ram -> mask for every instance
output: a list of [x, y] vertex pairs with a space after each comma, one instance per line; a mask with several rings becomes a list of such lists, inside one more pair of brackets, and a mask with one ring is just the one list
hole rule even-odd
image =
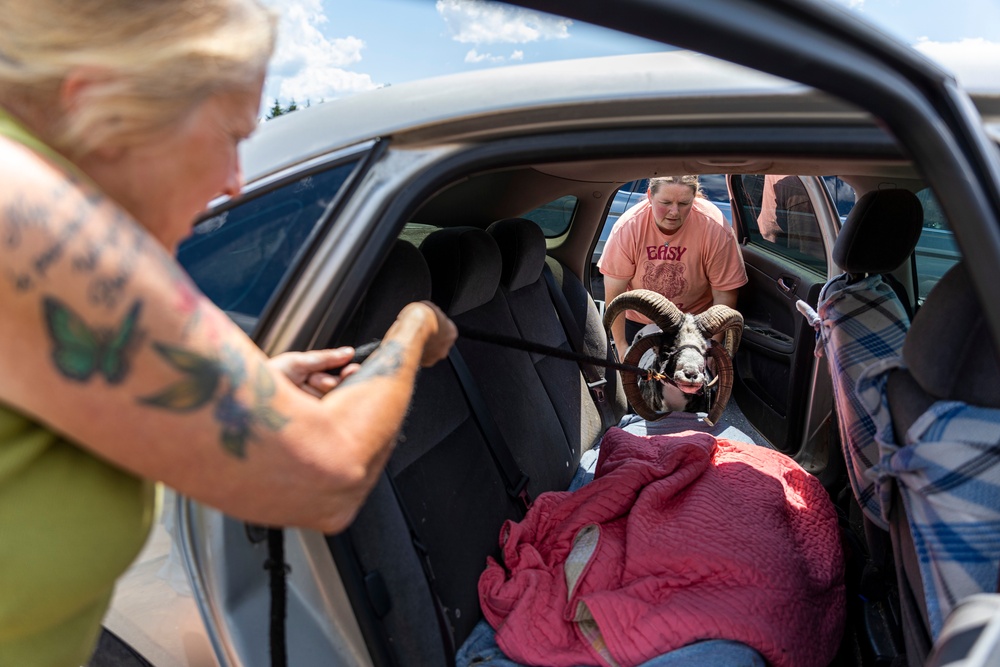
[[[731, 394], [733, 383], [732, 357], [738, 348], [743, 328], [743, 316], [737, 311], [725, 305], [716, 305], [697, 315], [684, 313], [668, 299], [651, 290], [633, 290], [619, 295], [608, 305], [604, 319], [605, 329], [609, 332], [615, 319], [626, 310], [634, 310], [648, 317], [654, 324], [643, 328], [625, 353], [623, 360], [626, 364], [648, 368], [649, 372], [645, 374], [622, 371], [622, 377], [625, 393], [634, 411], [646, 420], [655, 420], [674, 410], [709, 413], [706, 419], [711, 425], [717, 422]], [[724, 332], [725, 338], [722, 346], [715, 344], [711, 337]], [[714, 370], [708, 366], [707, 358], [714, 359]], [[651, 364], [647, 353], [652, 350]], [[670, 391], [673, 386], [681, 393]]]

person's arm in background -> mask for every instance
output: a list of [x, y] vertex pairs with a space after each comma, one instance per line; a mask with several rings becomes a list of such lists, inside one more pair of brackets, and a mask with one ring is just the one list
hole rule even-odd
[[[619, 359], [624, 358], [625, 353], [629, 344], [625, 335], [625, 315], [623, 312], [613, 323], [611, 328], [612, 336]], [[606, 275], [604, 277], [605, 301], [605, 308], [618, 296], [628, 290], [629, 279], [614, 278]]]

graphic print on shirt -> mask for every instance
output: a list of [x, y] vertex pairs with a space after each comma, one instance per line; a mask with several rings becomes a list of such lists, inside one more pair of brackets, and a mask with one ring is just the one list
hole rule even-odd
[[648, 261], [645, 266], [643, 281], [644, 288], [654, 291], [675, 302], [677, 297], [685, 293], [688, 287], [688, 281], [684, 275], [685, 266], [679, 262], [656, 262]]

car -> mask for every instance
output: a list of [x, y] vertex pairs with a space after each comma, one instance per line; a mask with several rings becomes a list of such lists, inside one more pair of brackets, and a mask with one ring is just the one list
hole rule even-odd
[[[840, 206], [845, 184], [861, 197], [891, 184], [922, 199], [927, 253], [935, 252], [939, 265], [911, 259], [892, 272], [906, 301], [917, 308], [949, 265], [964, 264], [989, 327], [976, 341], [1000, 350], [1000, 304], [992, 296], [1000, 278], [1000, 94], [963, 91], [948, 73], [857, 19], [817, 1], [755, 3], [739, 0], [620, 2], [612, 13], [601, 3], [525, 0], [516, 4], [674, 44], [679, 50], [508, 67], [396, 85], [320, 104], [268, 121], [242, 148], [246, 186], [240, 196], [213, 204], [177, 257], [203, 291], [269, 353], [369, 341], [407, 298], [430, 298], [454, 307], [449, 279], [482, 301], [451, 313], [467, 329], [522, 332], [523, 337], [603, 357], [608, 346], [592, 281], [594, 252], [623, 192], [657, 171], [725, 177], [731, 221], [749, 274], [736, 306], [746, 319], [729, 415], [760, 444], [788, 455], [823, 484], [843, 514], [853, 554], [847, 627], [833, 665], [867, 665], [932, 661], [907, 644], [917, 626], [899, 619], [898, 579], [869, 553], [846, 471], [830, 369], [816, 354], [816, 333], [797, 303], [816, 305], [822, 286], [842, 273], [833, 249], [849, 210]], [[182, 496], [168, 507], [171, 522], [122, 582], [106, 623], [109, 641], [156, 665], [266, 665], [272, 648], [285, 646], [291, 665], [448, 665], [482, 618], [475, 585], [506, 521], [524, 517], [523, 496], [565, 490], [581, 458], [626, 409], [615, 372], [594, 380], [589, 369], [534, 353], [505, 350], [460, 337], [459, 349], [474, 377], [471, 386], [450, 362], [422, 372], [401, 440], [382, 479], [349, 530], [335, 536], [293, 529], [278, 532], [289, 569], [272, 568], [275, 531], [246, 524]], [[525, 276], [529, 294], [510, 285], [520, 275], [485, 238], [511, 220], [533, 220], [544, 240], [546, 276]], [[768, 177], [789, 178], [801, 199], [781, 210], [791, 222], [780, 237], [763, 230], [758, 220]], [[514, 473], [494, 446], [497, 431], [513, 451]], [[503, 290], [480, 294], [489, 281], [507, 281]], [[184, 571], [180, 583], [153, 573]], [[463, 263], [466, 242], [477, 260]], [[978, 649], [996, 658], [996, 644]]]

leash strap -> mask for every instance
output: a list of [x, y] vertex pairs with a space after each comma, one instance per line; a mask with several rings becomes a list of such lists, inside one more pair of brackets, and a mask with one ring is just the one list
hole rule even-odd
[[290, 570], [284, 559], [284, 534], [282, 529], [268, 528], [267, 533], [268, 557], [264, 564], [269, 573], [270, 602], [269, 637], [271, 667], [287, 667], [286, 621], [287, 611], [287, 575]]

